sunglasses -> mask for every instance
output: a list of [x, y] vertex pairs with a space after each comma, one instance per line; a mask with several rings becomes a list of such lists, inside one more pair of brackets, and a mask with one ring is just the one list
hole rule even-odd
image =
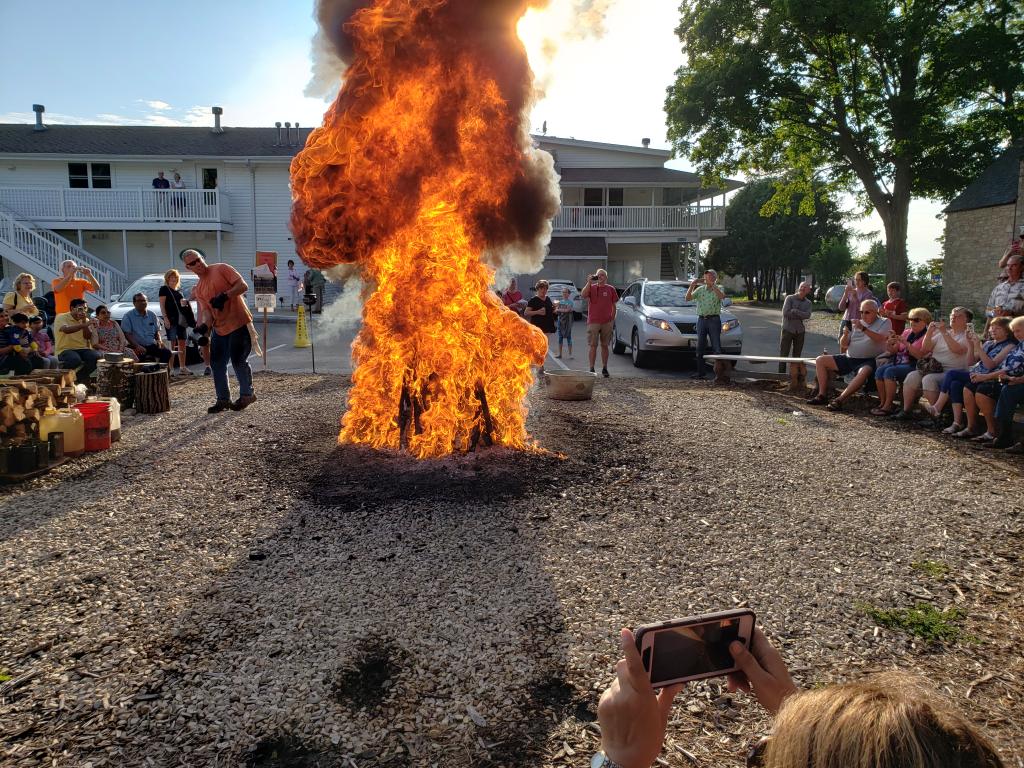
[[195, 266], [200, 263], [198, 259], [193, 260], [184, 262], [187, 268], [191, 268]]
[[772, 736], [764, 736], [757, 741], [751, 748], [748, 753], [745, 762], [746, 768], [759, 768], [764, 765], [764, 760], [768, 745]]
[[925, 318], [915, 317], [914, 318], [910, 318], [910, 321], [914, 323], [921, 322], [926, 322]]

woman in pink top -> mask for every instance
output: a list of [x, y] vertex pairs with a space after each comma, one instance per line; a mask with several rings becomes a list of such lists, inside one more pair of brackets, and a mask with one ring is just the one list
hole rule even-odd
[[855, 274], [853, 279], [847, 281], [847, 285], [842, 298], [839, 303], [838, 308], [845, 311], [840, 326], [840, 337], [845, 327], [852, 329], [855, 322], [860, 319], [860, 307], [863, 301], [870, 299], [879, 305], [878, 300], [870, 289], [868, 272], [860, 271]]
[[509, 283], [508, 287], [502, 296], [503, 303], [518, 314], [522, 314], [527, 302], [523, 298], [522, 293], [518, 290], [516, 278], [512, 278]]

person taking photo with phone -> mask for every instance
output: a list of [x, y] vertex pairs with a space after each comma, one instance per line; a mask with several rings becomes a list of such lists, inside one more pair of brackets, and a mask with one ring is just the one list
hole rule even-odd
[[696, 358], [696, 371], [690, 378], [701, 379], [706, 378], [708, 368], [704, 360], [708, 339], [710, 344], [713, 354], [721, 354], [721, 321], [720, 312], [725, 294], [717, 285], [717, 271], [708, 268], [703, 275], [703, 281], [696, 277], [690, 284], [685, 300], [695, 302], [698, 315], [696, 326], [697, 341]]
[[609, 345], [612, 339], [615, 314], [615, 305], [618, 299], [618, 294], [614, 287], [607, 284], [607, 271], [599, 268], [593, 275], [589, 276], [587, 283], [581, 292], [581, 296], [588, 301], [587, 335], [589, 350], [589, 371], [594, 374], [598, 347], [600, 343], [602, 363], [602, 374], [606, 379], [610, 375], [607, 368], [609, 353]]
[[74, 260], [66, 260], [59, 265], [62, 276], [52, 281], [52, 287], [56, 314], [68, 313], [71, 308], [71, 301], [78, 299], [83, 299], [86, 292], [99, 293], [101, 289], [100, 285], [90, 270], [85, 267], [79, 267]]
[[[746, 755], [747, 768], [836, 768], [850, 766], [889, 766], [893, 768], [1004, 768], [1005, 764], [990, 740], [963, 715], [919, 678], [900, 672], [884, 673], [853, 682], [800, 691], [794, 683], [782, 657], [759, 629], [754, 630], [750, 651], [737, 641], [729, 647], [739, 671], [728, 676], [728, 691], [752, 693], [763, 708], [776, 717], [771, 735], [759, 740]], [[659, 759], [673, 702], [685, 685], [668, 686], [655, 693], [645, 670], [632, 631], [624, 628], [619, 637], [623, 656], [615, 666], [616, 677], [600, 698], [597, 717], [601, 728], [601, 751], [592, 757], [591, 768], [649, 768]]]

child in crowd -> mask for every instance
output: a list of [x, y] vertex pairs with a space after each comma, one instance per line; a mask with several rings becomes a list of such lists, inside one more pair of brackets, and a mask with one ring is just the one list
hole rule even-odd
[[562, 297], [558, 302], [556, 308], [558, 336], [558, 351], [557, 358], [562, 358], [562, 354], [563, 342], [567, 343], [568, 349], [568, 357], [573, 358], [572, 336], [573, 316], [573, 304], [570, 298], [570, 289], [566, 287], [562, 289]]
[[34, 353], [45, 361], [44, 368], [56, 369], [60, 367], [58, 358], [54, 355], [53, 342], [45, 327], [42, 316], [33, 316], [29, 321], [29, 330], [31, 337], [31, 341], [38, 345]]

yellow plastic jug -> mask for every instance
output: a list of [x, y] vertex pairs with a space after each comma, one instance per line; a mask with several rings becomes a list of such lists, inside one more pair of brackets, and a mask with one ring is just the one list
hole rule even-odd
[[62, 432], [64, 436], [64, 455], [75, 456], [82, 454], [85, 448], [84, 419], [79, 411], [72, 409], [66, 409], [56, 410], [52, 408], [47, 408], [39, 423], [39, 439], [44, 442], [51, 432]]

